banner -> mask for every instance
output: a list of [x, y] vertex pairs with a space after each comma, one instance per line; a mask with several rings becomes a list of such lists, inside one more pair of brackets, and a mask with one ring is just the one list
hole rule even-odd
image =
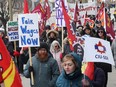
[[87, 62], [101, 62], [108, 63], [114, 65], [114, 63], [113, 56], [111, 51], [110, 42], [107, 41], [102, 39], [94, 38], [88, 37], [90, 38], [85, 38], [85, 42], [84, 53], [84, 61]]
[[[86, 11], [88, 15], [96, 15], [97, 11], [97, 9], [96, 2], [92, 2], [90, 3], [86, 3], [78, 4], [79, 14], [79, 19], [81, 19], [82, 26], [84, 23], [84, 22]], [[74, 8], [75, 4], [71, 4], [73, 3], [69, 4], [71, 14], [73, 14], [75, 9], [74, 10], [75, 6]]]
[[37, 13], [35, 14], [19, 14], [18, 17], [18, 22], [19, 26], [18, 24], [19, 38], [19, 47], [35, 47], [40, 45], [39, 37], [39, 33], [38, 22], [39, 18], [40, 18], [38, 14]]
[[15, 41], [19, 40], [18, 29], [18, 22], [14, 21], [8, 21], [7, 24], [7, 32], [8, 30], [7, 34], [9, 38], [9, 41]]
[[[56, 12], [56, 23], [58, 27], [60, 27], [64, 26], [65, 28], [65, 24], [64, 17], [62, 11], [62, 9], [61, 0], [55, 0], [55, 4]], [[68, 9], [67, 0], [64, 0], [65, 8], [68, 13]]]

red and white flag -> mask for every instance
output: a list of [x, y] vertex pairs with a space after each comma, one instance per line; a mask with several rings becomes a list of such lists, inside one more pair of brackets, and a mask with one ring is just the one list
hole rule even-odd
[[46, 20], [48, 20], [50, 18], [51, 14], [50, 6], [48, 2], [48, 0], [45, 0], [44, 7], [46, 16]]
[[111, 36], [114, 40], [115, 36], [115, 33], [113, 29], [113, 25], [112, 22], [107, 13], [105, 13], [105, 18], [106, 22], [105, 20], [106, 24], [106, 33], [111, 35]]
[[71, 23], [72, 23], [71, 19], [67, 13], [65, 9], [65, 6], [63, 0], [61, 0], [62, 4], [62, 10], [64, 17], [65, 22], [66, 24], [68, 36], [69, 41], [71, 50], [74, 50], [73, 45], [74, 47], [74, 44], [77, 40], [76, 35], [73, 29], [73, 27]]

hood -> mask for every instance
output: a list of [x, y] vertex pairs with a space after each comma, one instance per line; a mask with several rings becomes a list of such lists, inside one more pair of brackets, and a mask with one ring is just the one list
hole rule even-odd
[[78, 54], [73, 52], [71, 53], [70, 53], [74, 58], [76, 61], [78, 65], [78, 67], [81, 71], [82, 61], [82, 57]]
[[51, 32], [53, 32], [55, 35], [57, 39], [58, 35], [58, 32], [55, 30], [49, 30], [47, 33], [46, 37], [49, 38]]
[[54, 48], [55, 50], [55, 44], [58, 44], [59, 48], [57, 51], [57, 52], [61, 51], [61, 47], [58, 41], [54, 40], [51, 45], [50, 50], [50, 52], [55, 52]]
[[76, 79], [82, 75], [81, 68], [82, 62], [82, 58], [77, 54], [73, 52], [71, 53], [70, 53], [74, 58], [76, 61], [78, 65], [78, 66], [75, 71], [69, 74], [66, 74], [64, 70], [63, 71], [64, 76], [66, 79], [70, 79], [71, 80]]

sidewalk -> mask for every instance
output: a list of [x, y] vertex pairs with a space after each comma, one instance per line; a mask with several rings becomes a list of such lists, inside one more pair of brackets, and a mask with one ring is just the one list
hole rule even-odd
[[116, 70], [113, 66], [112, 71], [113, 72], [108, 74], [108, 80], [109, 78], [108, 82], [108, 86], [106, 87], [116, 87]]

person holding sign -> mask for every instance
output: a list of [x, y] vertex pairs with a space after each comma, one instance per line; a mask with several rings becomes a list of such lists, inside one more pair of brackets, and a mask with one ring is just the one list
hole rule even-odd
[[92, 86], [88, 77], [83, 75], [81, 71], [82, 59], [79, 57], [80, 56], [75, 53], [69, 53], [71, 54], [66, 54], [62, 60], [63, 70], [62, 72], [58, 78], [56, 83], [56, 87], [92, 87]]
[[36, 54], [33, 58], [32, 56], [32, 66], [30, 66], [30, 62], [28, 61], [26, 65], [26, 67], [24, 71], [24, 76], [28, 78], [30, 78], [30, 73], [33, 72], [34, 76], [34, 85], [32, 86], [31, 84], [31, 87], [51, 87], [55, 87], [55, 84], [60, 72], [59, 73], [59, 68], [56, 60], [49, 54], [48, 46], [45, 42], [41, 42], [43, 43], [40, 43], [40, 48], [39, 46]]
[[[107, 87], [108, 76], [108, 72], [112, 72], [112, 69], [111, 64], [109, 64], [101, 62], [96, 62], [95, 65], [100, 68], [103, 69], [104, 73], [105, 73], [105, 77], [106, 79], [104, 87]], [[96, 37], [99, 38], [109, 41], [111, 45], [112, 42], [110, 38], [110, 37], [107, 36], [104, 28], [102, 27], [98, 29], [97, 32]]]

